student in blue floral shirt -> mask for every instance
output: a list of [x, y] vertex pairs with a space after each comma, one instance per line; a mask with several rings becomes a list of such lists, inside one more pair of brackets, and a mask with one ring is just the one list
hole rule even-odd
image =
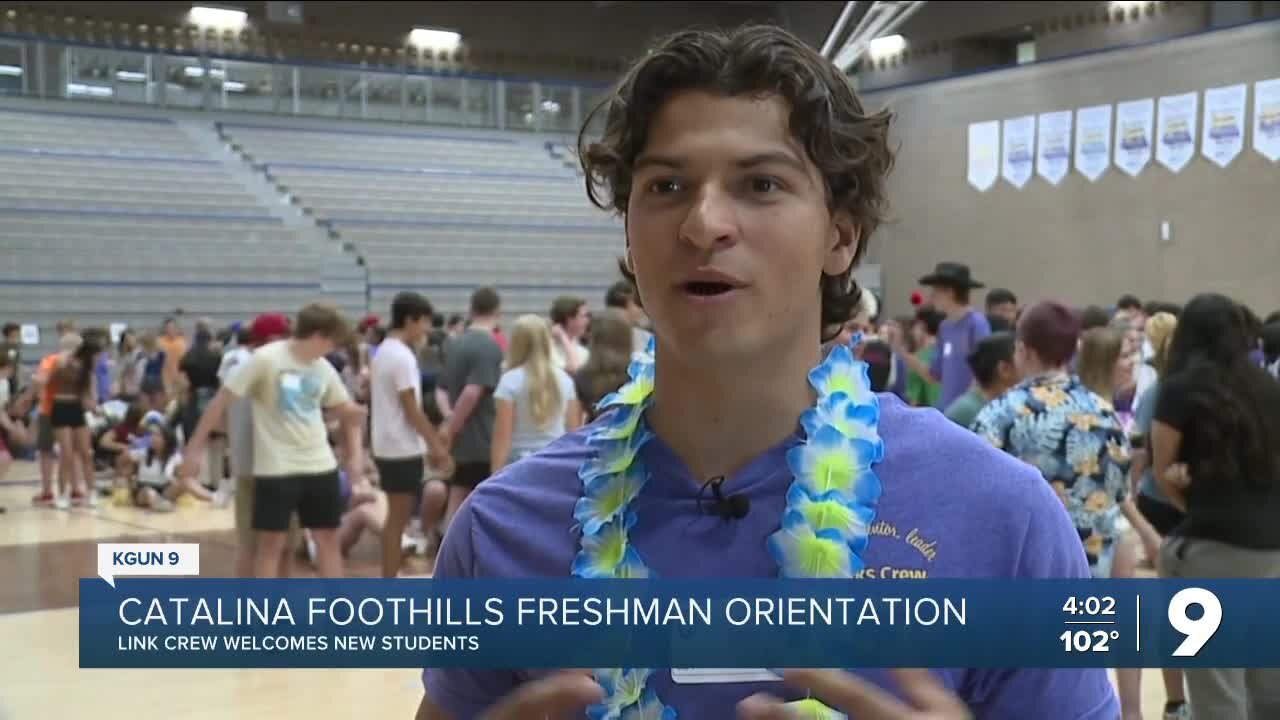
[[1116, 523], [1128, 491], [1129, 445], [1111, 402], [1091, 392], [1067, 367], [1077, 348], [1081, 322], [1073, 310], [1057, 303], [1043, 302], [1028, 310], [1018, 324], [1015, 360], [1023, 381], [987, 405], [974, 421], [973, 430], [999, 448], [1038, 468], [1063, 502], [1078, 531], [1094, 577], [1110, 577], [1119, 535]]

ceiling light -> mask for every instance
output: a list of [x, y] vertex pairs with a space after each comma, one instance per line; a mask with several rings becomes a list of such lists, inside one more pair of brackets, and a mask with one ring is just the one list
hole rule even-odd
[[142, 82], [148, 78], [144, 72], [121, 70], [116, 72], [116, 78], [121, 81]]
[[196, 25], [230, 29], [237, 29], [245, 24], [248, 14], [242, 10], [207, 6], [193, 6], [189, 14], [190, 21]]
[[905, 48], [906, 44], [905, 38], [899, 34], [874, 38], [869, 45], [869, 52], [872, 57], [880, 57], [893, 55], [899, 52]]
[[68, 95], [87, 95], [95, 97], [111, 97], [115, 93], [111, 87], [76, 83], [69, 83], [66, 87]]
[[228, 92], [243, 92], [246, 86], [243, 82], [233, 81], [225, 81], [222, 85], [223, 89]]
[[19, 77], [23, 75], [23, 68], [18, 66], [10, 65], [0, 65], [0, 76], [6, 76]]
[[447, 30], [417, 27], [412, 30], [409, 36], [409, 43], [418, 47], [453, 50], [461, 43], [461, 36], [458, 32]]

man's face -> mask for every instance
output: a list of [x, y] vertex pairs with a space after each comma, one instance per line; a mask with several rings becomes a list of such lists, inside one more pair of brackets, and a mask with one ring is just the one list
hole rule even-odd
[[912, 323], [910, 332], [914, 343], [917, 347], [925, 345], [929, 341], [929, 336], [925, 323], [920, 321], [916, 321]]
[[1014, 368], [1018, 377], [1023, 378], [1029, 377], [1033, 371], [1030, 365], [1030, 349], [1020, 340], [1015, 341], [1014, 362]]
[[299, 340], [299, 343], [305, 356], [313, 360], [323, 357], [335, 351], [337, 347], [336, 342], [331, 338], [317, 334], [308, 338]]
[[827, 208], [823, 178], [788, 131], [788, 104], [777, 98], [720, 97], [695, 90], [673, 95], [653, 117], [646, 145], [637, 159], [627, 213], [628, 242], [640, 292], [655, 329], [664, 345], [709, 359], [735, 358], [758, 361], [761, 354], [778, 354], [807, 341], [817, 348], [820, 317], [819, 279], [822, 273], [837, 274], [848, 268], [856, 249], [855, 230], [845, 217], [834, 218]]
[[566, 331], [569, 336], [573, 338], [581, 338], [586, 332], [590, 324], [590, 311], [585, 303], [578, 308], [575, 314], [566, 321]]
[[423, 341], [431, 330], [432, 322], [432, 317], [427, 314], [415, 320], [409, 320], [405, 326], [405, 336], [408, 344], [411, 346], [419, 344]]
[[1002, 392], [1016, 385], [1021, 379], [1021, 375], [1014, 362], [1002, 361], [998, 365], [997, 370], [996, 379], [998, 389]]
[[165, 323], [163, 329], [164, 334], [171, 337], [176, 335], [178, 330], [177, 325], [175, 321], [170, 320]]
[[957, 304], [955, 292], [952, 288], [945, 286], [929, 286], [927, 302], [943, 313], [949, 312], [955, 308]]
[[20, 334], [18, 330], [14, 330], [4, 334], [4, 338], [7, 343], [12, 344], [17, 344], [20, 338]]
[[991, 304], [988, 309], [989, 314], [1001, 317], [1007, 320], [1012, 324], [1016, 323], [1018, 309], [1016, 303], [1010, 302]]

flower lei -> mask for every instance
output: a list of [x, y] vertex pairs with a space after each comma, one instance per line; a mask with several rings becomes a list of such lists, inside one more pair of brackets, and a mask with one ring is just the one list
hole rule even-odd
[[[786, 462], [793, 475], [779, 529], [768, 538], [768, 547], [779, 566], [780, 578], [851, 578], [864, 567], [862, 559], [882, 484], [871, 467], [883, 459], [884, 447], [878, 433], [879, 405], [870, 383], [867, 365], [852, 355], [851, 346], [836, 345], [821, 364], [808, 373], [808, 381], [818, 396], [814, 406], [800, 416], [806, 439], [786, 453]], [[586, 440], [593, 453], [578, 471], [584, 490], [573, 511], [582, 532], [579, 549], [572, 565], [572, 576], [593, 579], [654, 577], [628, 535], [639, 519], [629, 507], [650, 477], [639, 452], [653, 436], [642, 417], [652, 402], [655, 373], [654, 344], [652, 340], [644, 355], [633, 360], [628, 370], [630, 381], [600, 402], [600, 409], [614, 408]], [[676, 709], [665, 705], [647, 685], [653, 670], [634, 668], [595, 669], [594, 677], [605, 693], [603, 701], [587, 709], [589, 720], [676, 720]], [[846, 717], [810, 698], [790, 704], [799, 717], [827, 720]]]

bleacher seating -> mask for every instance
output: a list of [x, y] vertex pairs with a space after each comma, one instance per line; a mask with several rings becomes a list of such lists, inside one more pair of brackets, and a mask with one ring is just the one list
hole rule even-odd
[[124, 323], [139, 329], [157, 328], [162, 318], [179, 307], [190, 316], [208, 316], [223, 324], [265, 311], [293, 312], [301, 304], [321, 295], [325, 253], [312, 241], [304, 241], [232, 175], [221, 162], [206, 155], [173, 120], [0, 109], [0, 269], [0, 319], [39, 326], [41, 343], [24, 356], [31, 361], [55, 347], [54, 325], [66, 317], [88, 327]]
[[399, 289], [424, 290], [444, 312], [464, 312], [472, 289], [491, 284], [504, 296], [504, 314], [546, 313], [554, 296], [579, 294], [598, 307], [604, 289], [616, 278], [616, 259], [623, 247], [621, 222], [587, 203], [581, 180], [540, 141], [503, 137], [375, 131], [352, 131], [223, 123], [220, 132], [314, 216], [327, 223], [366, 260], [371, 308], [385, 308]]

